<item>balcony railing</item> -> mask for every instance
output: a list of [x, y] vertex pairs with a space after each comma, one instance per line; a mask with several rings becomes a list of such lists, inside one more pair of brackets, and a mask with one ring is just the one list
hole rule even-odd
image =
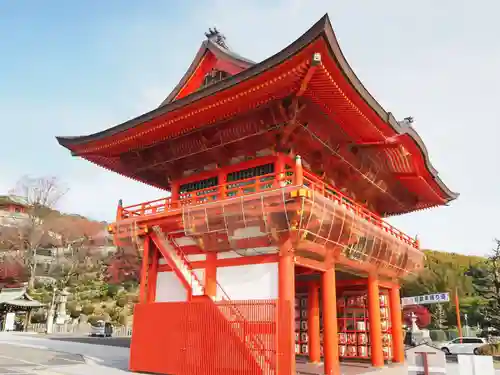
[[[119, 208], [117, 221], [132, 218], [142, 218], [146, 216], [162, 214], [181, 209], [186, 206], [192, 206], [254, 194], [264, 191], [269, 191], [296, 184], [295, 174], [291, 168], [283, 173], [275, 173], [258, 176], [247, 179], [230, 182], [220, 185], [190, 192], [180, 192], [177, 200], [170, 197]], [[304, 187], [333, 201], [396, 238], [405, 243], [415, 248], [419, 248], [418, 241], [409, 236], [391, 225], [365, 207], [355, 202], [332, 186], [324, 182], [313, 174], [303, 170], [303, 183], [299, 187]]]
[[418, 241], [389, 224], [380, 217], [365, 207], [355, 202], [340, 192], [332, 186], [322, 181], [312, 173], [304, 171], [304, 186], [316, 192], [318, 192], [325, 197], [342, 205], [347, 209], [385, 231], [402, 241], [416, 248], [419, 248]]

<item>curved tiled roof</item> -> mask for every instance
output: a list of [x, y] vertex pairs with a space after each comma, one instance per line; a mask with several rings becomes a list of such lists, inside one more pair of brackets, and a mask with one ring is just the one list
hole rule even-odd
[[[254, 64], [250, 61], [242, 58], [209, 40], [204, 42], [190, 68], [179, 84], [158, 108], [114, 127], [91, 135], [75, 137], [57, 137], [58, 142], [63, 146], [73, 151], [76, 146], [113, 136], [131, 129], [146, 122], [173, 111], [190, 105], [190, 104], [233, 86], [258, 75], [284, 62], [319, 38], [324, 38], [332, 57], [347, 81], [383, 122], [389, 125], [397, 135], [410, 137], [420, 150], [424, 160], [427, 170], [446, 197], [445, 201], [448, 202], [457, 198], [459, 194], [450, 190], [440, 178], [437, 171], [431, 163], [425, 144], [414, 128], [410, 125], [401, 125], [390, 112], [385, 111], [382, 107], [367, 90], [353, 71], [342, 52], [331, 25], [328, 15], [325, 15], [302, 36], [283, 50], [260, 63]], [[196, 67], [196, 63], [207, 49], [215, 53], [231, 54], [231, 57], [242, 64], [247, 64], [248, 68], [241, 72], [212, 85], [181, 98], [173, 100], [185, 82]]]

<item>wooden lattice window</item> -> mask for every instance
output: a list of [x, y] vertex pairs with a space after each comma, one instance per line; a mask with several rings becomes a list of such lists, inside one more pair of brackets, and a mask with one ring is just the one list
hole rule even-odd
[[[179, 192], [183, 198], [188, 198], [193, 195], [189, 193], [196, 193], [196, 196], [200, 196], [209, 195], [217, 192], [217, 187], [219, 183], [218, 176], [213, 177], [188, 183], [180, 185]], [[216, 197], [216, 195], [213, 196]]]
[[[274, 163], [269, 163], [263, 165], [238, 171], [232, 172], [227, 175], [228, 190], [232, 189], [239, 188], [249, 185], [251, 185], [247, 188], [243, 188], [243, 193], [251, 193], [255, 191], [255, 185], [256, 181], [255, 177], [264, 176], [259, 179], [258, 183], [269, 182], [269, 183], [260, 185], [260, 189], [268, 189], [272, 187], [273, 182], [275, 179], [275, 175], [266, 176], [275, 173], [275, 167]], [[229, 191], [227, 196], [232, 196], [236, 194], [236, 191]]]

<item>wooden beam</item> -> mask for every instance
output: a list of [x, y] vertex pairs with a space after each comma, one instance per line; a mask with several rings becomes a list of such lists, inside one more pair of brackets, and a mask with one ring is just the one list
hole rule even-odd
[[311, 61], [310, 65], [305, 75], [302, 80], [301, 85], [299, 89], [296, 94], [296, 97], [300, 97], [304, 94], [307, 89], [308, 85], [316, 70], [318, 65], [321, 63], [321, 56], [319, 53], [315, 53], [312, 58]]

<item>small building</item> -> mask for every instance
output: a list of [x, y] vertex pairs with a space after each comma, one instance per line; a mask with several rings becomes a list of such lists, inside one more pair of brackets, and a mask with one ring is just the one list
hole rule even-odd
[[7, 226], [16, 225], [20, 225], [26, 220], [28, 216], [26, 213], [27, 208], [27, 204], [25, 200], [21, 197], [9, 195], [0, 195], [0, 225]]
[[[45, 306], [28, 295], [26, 288], [22, 287], [14, 288], [3, 287], [0, 292], [0, 314], [1, 330], [20, 330], [27, 331], [31, 316], [32, 310]], [[25, 323], [13, 325], [15, 317], [19, 322], [19, 317]]]

